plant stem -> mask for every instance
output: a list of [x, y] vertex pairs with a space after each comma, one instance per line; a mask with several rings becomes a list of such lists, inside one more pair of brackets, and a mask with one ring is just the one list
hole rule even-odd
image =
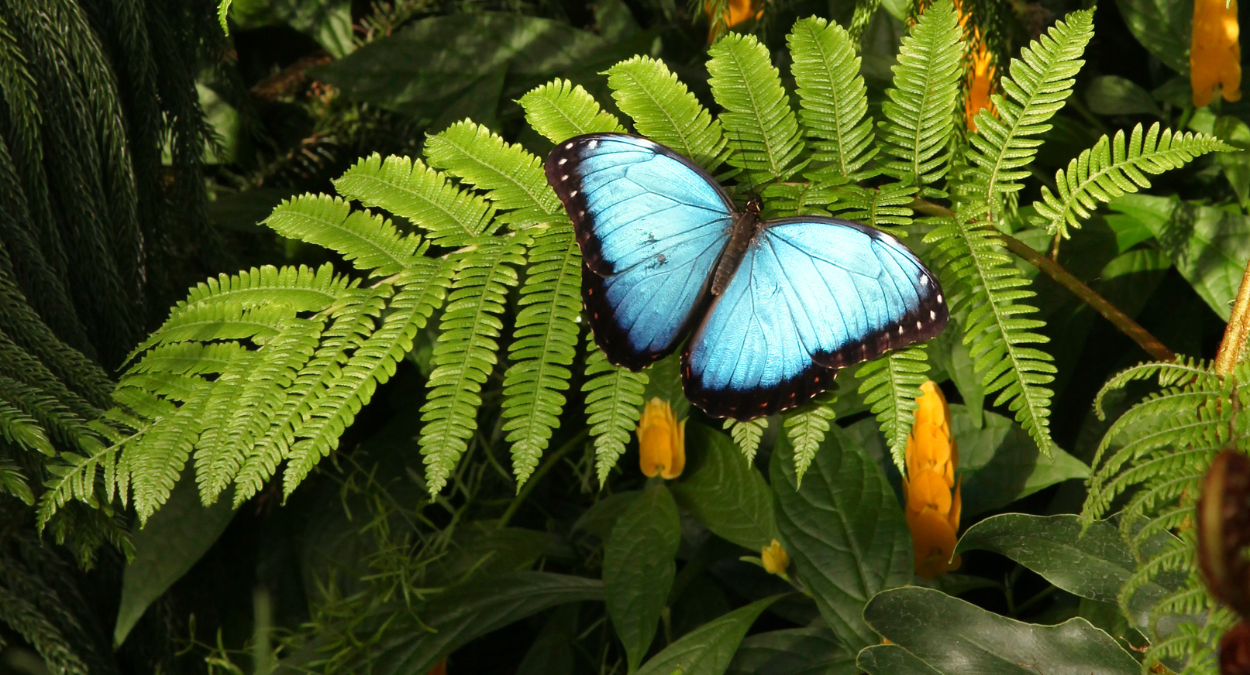
[[1231, 315], [1214, 362], [1214, 370], [1216, 374], [1225, 375], [1229, 374], [1238, 361], [1250, 330], [1250, 262], [1248, 262], [1234, 304]]
[[[1154, 359], [1162, 361], [1171, 361], [1175, 359], [1175, 354], [1130, 317], [1068, 271], [1058, 263], [1033, 249], [1023, 242], [1001, 231], [996, 231], [996, 235], [1002, 240], [1008, 250], [1036, 267], [1067, 289], [1108, 320], [1118, 329], [1133, 340]], [[921, 199], [916, 199], [911, 206], [917, 212], [954, 219], [955, 213], [946, 207]], [[1243, 279], [1243, 290], [1247, 287]], [[1246, 304], [1250, 307], [1250, 296]]]
[[502, 529], [506, 527], [511, 518], [516, 512], [529, 494], [545, 474], [558, 463], [561, 458], [579, 446], [589, 436], [589, 428], [584, 428], [555, 452], [547, 456], [544, 461], [534, 472], [519, 490], [516, 497], [501, 517], [497, 528]]

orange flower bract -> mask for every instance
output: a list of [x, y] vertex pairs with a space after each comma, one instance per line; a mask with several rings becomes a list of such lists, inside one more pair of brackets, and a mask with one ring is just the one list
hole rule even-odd
[[1241, 76], [1237, 1], [1233, 0], [1226, 5], [1226, 0], [1195, 0], [1190, 61], [1191, 67], [1191, 83], [1195, 108], [1209, 105], [1217, 86], [1221, 88], [1224, 101], [1237, 101], [1241, 98], [1240, 85]]
[[753, 19], [758, 21], [763, 15], [763, 8], [756, 9], [755, 0], [730, 0], [721, 20], [714, 16], [715, 7], [714, 3], [705, 3], [704, 10], [711, 22], [708, 38], [709, 44], [713, 43], [724, 31]]
[[639, 442], [641, 471], [648, 477], [659, 475], [666, 479], [676, 479], [682, 472], [685, 463], [684, 440], [684, 421], [678, 422], [669, 403], [657, 397], [647, 403], [642, 414], [637, 431]]
[[913, 429], [907, 440], [905, 460], [907, 474], [903, 480], [906, 503], [905, 516], [913, 540], [915, 572], [927, 580], [958, 568], [961, 563], [959, 556], [953, 556], [958, 531], [961, 508], [961, 492], [955, 478], [958, 455], [957, 446], [951, 434], [951, 419], [948, 405], [941, 391], [934, 382], [928, 381], [921, 385], [922, 395], [918, 398]]

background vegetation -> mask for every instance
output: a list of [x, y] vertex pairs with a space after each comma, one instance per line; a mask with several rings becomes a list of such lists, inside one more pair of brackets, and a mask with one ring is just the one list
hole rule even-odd
[[[1239, 11], [1223, 2], [1164, 0], [1002, 2], [877, 0], [498, 2], [316, 0], [4, 0], [0, 19], [0, 669], [22, 673], [205, 672], [795, 674], [1014, 672], [1218, 672], [1216, 645], [1238, 618], [1218, 603], [1238, 577], [1198, 573], [1195, 502], [1217, 451], [1246, 449], [1244, 344], [1250, 293], [1237, 294], [1250, 252], [1250, 112], [1228, 80], [1212, 102], [1193, 89], [1240, 62], [1236, 50], [1190, 64], [1191, 37]], [[715, 174], [739, 201], [762, 194], [766, 217], [821, 213], [859, 220], [900, 235], [941, 277], [953, 318], [943, 336], [840, 373], [836, 389], [789, 415], [729, 425], [686, 403], [672, 358], [636, 374], [608, 365], [580, 319], [580, 251], [539, 165], [553, 144], [580, 133], [629, 129], [675, 148]], [[685, 470], [668, 480], [642, 475], [636, 430], [644, 403], [658, 397], [684, 420]], [[1204, 548], [1236, 571], [1237, 551]], [[910, 554], [931, 536], [940, 557]], [[925, 470], [947, 482], [922, 495]], [[924, 505], [948, 524], [925, 526]]]

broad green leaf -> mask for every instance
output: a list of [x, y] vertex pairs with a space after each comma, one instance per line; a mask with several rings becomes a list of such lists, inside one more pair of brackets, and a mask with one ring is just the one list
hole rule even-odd
[[1227, 321], [1231, 313], [1231, 305], [1245, 269], [1245, 262], [1250, 256], [1250, 218], [1240, 213], [1231, 213], [1215, 207], [1183, 203], [1175, 197], [1158, 197], [1143, 195], [1126, 195], [1111, 202], [1111, 209], [1137, 218], [1151, 230], [1180, 272], [1194, 289], [1223, 320]]
[[603, 586], [598, 580], [540, 572], [514, 572], [477, 580], [435, 596], [414, 614], [405, 609], [391, 607], [376, 618], [387, 627], [370, 626], [385, 631], [383, 639], [368, 650], [368, 663], [349, 664], [344, 672], [369, 672], [375, 675], [407, 675], [426, 672], [456, 649], [484, 635], [549, 608], [564, 604], [603, 600]]
[[694, 450], [703, 450], [703, 461], [689, 477], [673, 486], [675, 495], [682, 505], [688, 509], [711, 531], [722, 538], [756, 552], [769, 544], [777, 535], [771, 491], [761, 475], [743, 456], [731, 438], [723, 434], [699, 425], [690, 425], [686, 431], [686, 444], [688, 455]]
[[953, 316], [947, 329], [929, 344], [930, 359], [948, 374], [964, 402], [974, 427], [980, 427], [985, 396], [982, 378], [976, 371], [976, 363], [971, 354], [969, 346], [962, 340], [963, 330], [957, 323], [957, 319]]
[[676, 573], [675, 557], [681, 537], [680, 522], [676, 504], [667, 488], [661, 483], [649, 488], [629, 505], [613, 528], [605, 547], [603, 565], [604, 592], [608, 611], [617, 634], [625, 647], [630, 672], [635, 672], [652, 643]]
[[861, 672], [858, 668], [854, 651], [844, 646], [827, 627], [808, 627], [774, 631], [752, 635], [742, 641], [727, 671], [728, 675], [856, 675]]
[[967, 518], [1005, 505], [1065, 480], [1089, 478], [1089, 467], [1057, 446], [1053, 447], [1051, 459], [1041, 456], [1027, 432], [1010, 419], [989, 411], [983, 413], [983, 424], [979, 429], [966, 407], [955, 403], [950, 406], [952, 417], [952, 433], [958, 446], [959, 456], [957, 471], [962, 483], [963, 517]]
[[638, 671], [638, 675], [721, 675], [725, 673], [742, 639], [761, 612], [781, 596], [774, 596], [750, 604], [714, 620], [691, 632], [670, 645], [651, 659]]
[[397, 111], [435, 116], [477, 83], [480, 77], [506, 69], [509, 77], [524, 76], [542, 78], [571, 70], [606, 47], [603, 38], [554, 20], [519, 15], [487, 12], [425, 18], [392, 35], [371, 42], [348, 56], [310, 71], [311, 76], [339, 88], [347, 97]]
[[831, 427], [799, 489], [793, 461], [793, 450], [787, 437], [780, 434], [771, 461], [770, 480], [776, 498], [778, 527], [785, 547], [794, 562], [799, 580], [811, 592], [827, 624], [850, 648], [859, 649], [880, 641], [862, 618], [864, 604], [880, 590], [908, 584], [913, 576], [911, 541], [898, 501], [879, 464], [840, 428]]
[[688, 418], [690, 407], [690, 402], [685, 396], [682, 387], [680, 370], [681, 360], [681, 354], [674, 354], [658, 361], [648, 368], [648, 381], [643, 396], [645, 401], [649, 401], [653, 398], [657, 397], [670, 403], [677, 421]]
[[121, 645], [147, 608], [189, 570], [206, 553], [225, 530], [235, 513], [229, 500], [220, 500], [208, 508], [201, 504], [193, 477], [184, 477], [176, 486], [165, 505], [149, 518], [144, 528], [135, 532], [133, 539], [135, 558], [127, 566], [123, 575], [122, 593], [114, 633], [114, 645]]
[[635, 491], [630, 491], [615, 494], [605, 497], [588, 508], [575, 522], [571, 530], [585, 532], [606, 541], [611, 532], [612, 528], [622, 514], [642, 493]]
[[1127, 78], [1113, 75], [1105, 75], [1094, 78], [1087, 86], [1085, 92], [1085, 100], [1091, 111], [1101, 115], [1132, 115], [1147, 114], [1164, 120], [1164, 115], [1149, 92]]
[[884, 637], [946, 675], [981, 673], [1000, 675], [1036, 675], [1040, 672], [1072, 674], [1135, 675], [1141, 672], [1141, 665], [1109, 636], [1083, 619], [1072, 619], [1056, 626], [1027, 624], [992, 613], [938, 591], [916, 587], [908, 587], [885, 591], [875, 596], [863, 611], [866, 621]]
[[427, 574], [426, 582], [431, 585], [464, 583], [469, 577], [493, 575], [511, 571], [529, 569], [534, 563], [558, 538], [551, 533], [521, 528], [498, 528], [493, 521], [464, 523], [458, 526], [447, 554], [433, 563], [431, 573]]
[[897, 645], [885, 644], [869, 647], [861, 651], [858, 656], [858, 666], [870, 675], [943, 675], [919, 658]]
[[1115, 0], [1125, 23], [1136, 38], [1151, 54], [1178, 73], [1188, 76], [1190, 69], [1189, 59], [1194, 8], [1193, 0]]
[[[1113, 604], [1118, 603], [1118, 595], [1124, 584], [1138, 568], [1138, 563], [1116, 526], [1107, 521], [1096, 521], [1084, 533], [1077, 515], [1066, 514], [1047, 517], [1013, 513], [991, 517], [974, 525], [960, 539], [955, 552], [978, 549], [992, 551], [1008, 557], [1040, 575], [1059, 588], [1082, 597]], [[1157, 577], [1144, 585], [1130, 600], [1131, 618], [1138, 629], [1148, 629], [1150, 610], [1168, 594], [1180, 588], [1170, 577]], [[1144, 554], [1151, 557], [1171, 535], [1166, 535], [1163, 541], [1147, 541]]]
[[1218, 153], [1215, 158], [1238, 198], [1239, 203], [1245, 208], [1250, 202], [1250, 126], [1233, 116], [1219, 116], [1213, 126], [1213, 132], [1218, 138], [1238, 148], [1235, 152]]
[[574, 675], [575, 657], [573, 646], [577, 638], [578, 605], [565, 605], [554, 611], [518, 666], [515, 675]]
[[[327, 0], [319, 2], [307, 2], [303, 0], [270, 0], [267, 4], [272, 16], [286, 23], [291, 27], [312, 37], [333, 56], [341, 59], [353, 50], [353, 42], [351, 12], [352, 0]], [[258, 3], [241, 1], [236, 11], [236, 17], [241, 19], [247, 12], [245, 6]], [[241, 21], [240, 26], [246, 27], [245, 23]]]

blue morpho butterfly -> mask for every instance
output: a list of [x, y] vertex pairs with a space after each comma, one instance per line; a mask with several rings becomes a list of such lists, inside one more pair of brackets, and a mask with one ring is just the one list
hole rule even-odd
[[760, 203], [753, 198], [741, 213], [718, 183], [690, 160], [659, 143], [626, 134], [601, 133], [579, 136], [557, 145], [545, 162], [545, 174], [570, 216], [583, 255], [582, 294], [596, 341], [610, 362], [636, 371], [674, 352], [693, 330], [682, 356], [683, 385], [688, 399], [711, 415], [745, 420], [801, 405], [830, 386], [838, 368], [877, 357], [884, 352], [938, 336], [949, 319], [937, 278], [895, 237], [852, 221], [810, 216], [760, 221]]

